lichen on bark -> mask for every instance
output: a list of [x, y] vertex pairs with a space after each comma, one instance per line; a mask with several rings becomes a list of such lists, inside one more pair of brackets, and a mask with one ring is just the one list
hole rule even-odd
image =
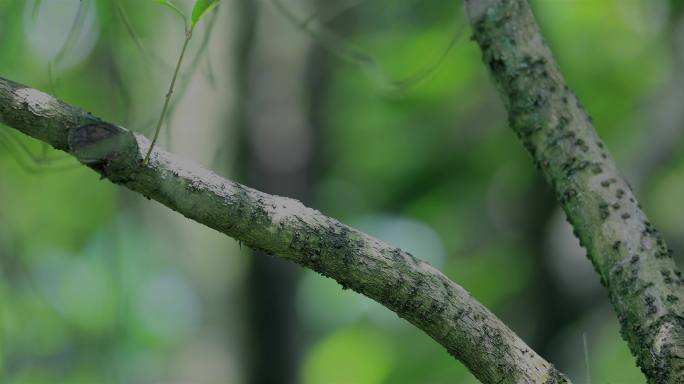
[[592, 121], [576, 95], [567, 86], [556, 63], [539, 30], [527, 0], [466, 0], [473, 29], [473, 38], [481, 48], [483, 59], [506, 104], [510, 125], [532, 157], [535, 164], [552, 188], [608, 292], [621, 324], [621, 332], [650, 383], [684, 383], [684, 302], [683, 280], [663, 239], [644, 214], [629, 184], [619, 172], [615, 162], [594, 129]]

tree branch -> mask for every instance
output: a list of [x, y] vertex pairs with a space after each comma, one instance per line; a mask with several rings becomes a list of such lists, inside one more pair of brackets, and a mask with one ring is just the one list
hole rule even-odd
[[466, 7], [474, 32], [473, 37], [481, 48], [484, 60], [505, 101], [511, 125], [554, 191], [601, 278], [620, 320], [622, 334], [651, 384], [684, 383], [684, 296], [681, 275], [661, 235], [656, 231], [642, 211], [628, 183], [619, 173], [615, 163], [595, 131], [590, 118], [577, 98], [568, 88], [549, 49], [544, 42], [527, 0], [466, 0]]
[[148, 164], [143, 164], [143, 157], [150, 145], [147, 138], [106, 122], [37, 90], [0, 78], [0, 122], [75, 156], [83, 163], [110, 180], [157, 201], [189, 218], [230, 236], [256, 249], [285, 258], [336, 280], [345, 288], [350, 288], [377, 301], [424, 331], [447, 349], [449, 353], [466, 365], [474, 375], [484, 383], [569, 383], [562, 374], [533, 351], [495, 316], [462, 288], [430, 265], [399, 249], [386, 244], [288, 198], [269, 195], [224, 179], [210, 172], [187, 163], [169, 153], [155, 148]]

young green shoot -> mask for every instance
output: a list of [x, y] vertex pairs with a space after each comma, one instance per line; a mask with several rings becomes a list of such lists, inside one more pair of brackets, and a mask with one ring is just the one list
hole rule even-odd
[[156, 125], [154, 135], [150, 146], [142, 164], [146, 165], [149, 161], [151, 155], [159, 136], [160, 131], [170, 104], [171, 99], [187, 48], [192, 37], [194, 29], [201, 19], [219, 5], [220, 0], [197, 0], [194, 4], [190, 18], [174, 4], [169, 0], [155, 0], [170, 9], [182, 18], [185, 28], [185, 39], [167, 92], [165, 96], [164, 104], [159, 118]]

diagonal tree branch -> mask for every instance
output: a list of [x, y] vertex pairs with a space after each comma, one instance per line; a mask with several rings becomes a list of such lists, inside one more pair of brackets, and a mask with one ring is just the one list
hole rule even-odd
[[140, 135], [106, 122], [37, 90], [0, 78], [0, 122], [75, 156], [83, 163], [110, 180], [157, 201], [189, 218], [230, 236], [256, 249], [285, 258], [336, 280], [345, 288], [350, 288], [377, 301], [421, 329], [446, 348], [450, 354], [465, 364], [482, 383], [569, 383], [562, 374], [533, 351], [494, 315], [467, 292], [433, 267], [406, 252], [375, 239], [288, 198], [269, 195], [224, 179], [210, 172], [187, 163], [169, 153], [155, 149], [148, 164], [143, 164], [142, 157], [149, 148], [149, 141]]
[[466, 0], [466, 7], [474, 32], [473, 38], [480, 46], [484, 60], [505, 101], [511, 125], [554, 191], [601, 278], [621, 323], [621, 331], [649, 382], [655, 384], [684, 383], [684, 293], [681, 275], [662, 237], [647, 219], [627, 182], [620, 174], [613, 159], [593, 128], [591, 120], [577, 98], [568, 88], [550, 51], [544, 42], [527, 0]]

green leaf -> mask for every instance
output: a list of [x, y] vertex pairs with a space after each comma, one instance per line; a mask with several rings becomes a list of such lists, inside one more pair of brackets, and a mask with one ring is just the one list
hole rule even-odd
[[194, 28], [197, 23], [207, 14], [217, 6], [219, 5], [220, 0], [197, 0], [193, 8], [192, 12], [191, 21], [192, 21], [191, 28]]
[[187, 23], [187, 17], [172, 1], [168, 0], [155, 0], [159, 3], [167, 7], [173, 11], [183, 19], [184, 23]]

